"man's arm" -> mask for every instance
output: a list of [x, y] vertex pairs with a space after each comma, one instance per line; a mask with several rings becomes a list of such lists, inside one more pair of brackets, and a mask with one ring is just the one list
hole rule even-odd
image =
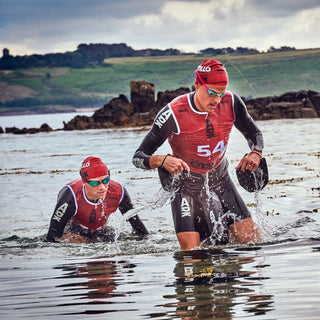
[[241, 159], [239, 163], [236, 168], [245, 171], [246, 169], [250, 171], [254, 171], [258, 168], [262, 155], [264, 144], [262, 133], [248, 112], [247, 108], [243, 101], [238, 95], [234, 94], [235, 127], [244, 135], [251, 150], [251, 152]]
[[176, 124], [172, 114], [171, 110], [168, 105], [159, 112], [155, 119], [152, 127], [138, 148], [135, 152], [132, 162], [136, 167], [144, 169], [151, 169], [157, 167], [158, 163], [156, 162], [162, 162], [164, 156], [153, 156], [153, 159], [150, 161], [151, 157], [154, 153], [165, 141], [173, 132], [177, 132]]
[[[149, 234], [148, 230], [146, 228], [138, 215], [136, 215], [132, 217], [128, 219], [128, 220], [131, 225], [133, 229], [139, 236], [143, 237]], [[123, 186], [124, 192], [124, 194], [122, 199], [119, 205], [119, 209], [120, 211], [123, 215], [130, 210], [133, 209], [133, 206], [129, 195], [127, 190]]]
[[65, 226], [71, 217], [75, 214], [76, 208], [75, 201], [71, 191], [66, 185], [59, 193], [57, 203], [52, 216], [50, 223], [49, 229], [46, 237], [46, 241], [53, 242], [57, 242], [57, 238], [59, 238], [62, 236]]
[[250, 149], [255, 149], [262, 152], [264, 145], [263, 137], [261, 132], [252, 118], [248, 112], [246, 105], [243, 101], [238, 95], [234, 94], [234, 100], [235, 122], [235, 127], [243, 134], [247, 141]]

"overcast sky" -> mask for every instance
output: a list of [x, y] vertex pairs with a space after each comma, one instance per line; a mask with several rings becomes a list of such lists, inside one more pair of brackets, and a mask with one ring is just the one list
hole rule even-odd
[[157, 48], [162, 49], [174, 48], [186, 52], [194, 52], [211, 47], [215, 48], [230, 47], [235, 48], [239, 46], [253, 48], [264, 51], [271, 47], [289, 46], [299, 48], [320, 48], [320, 0], [169, 0], [0, 0], [0, 57], [4, 48], [8, 48], [12, 55], [74, 51], [80, 43], [125, 43], [135, 49]]

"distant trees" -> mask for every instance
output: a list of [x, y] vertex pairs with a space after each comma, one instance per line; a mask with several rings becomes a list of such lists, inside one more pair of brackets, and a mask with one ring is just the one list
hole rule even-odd
[[41, 55], [37, 54], [22, 56], [11, 56], [7, 48], [3, 49], [3, 56], [0, 60], [0, 70], [8, 70], [44, 67], [59, 67], [82, 68], [94, 65], [104, 65], [103, 61], [107, 58], [116, 57], [148, 56], [175, 55], [180, 55], [181, 51], [174, 49], [167, 49], [165, 50], [153, 49], [135, 50], [123, 43], [118, 44], [80, 44], [75, 52], [55, 53]]
[[[172, 48], [164, 50], [156, 49], [151, 49], [135, 50], [124, 43], [117, 44], [81, 44], [78, 46], [76, 51], [63, 53], [53, 53], [41, 55], [37, 54], [21, 56], [11, 56], [8, 48], [3, 48], [3, 55], [0, 59], [0, 70], [8, 70], [44, 67], [59, 67], [82, 68], [94, 65], [104, 65], [104, 59], [114, 57], [152, 56], [179, 55], [184, 55], [184, 53]], [[200, 50], [200, 54], [220, 55], [225, 54], [256, 54], [260, 53], [258, 50], [244, 47], [238, 47], [235, 49], [229, 47], [220, 49], [210, 48]], [[295, 48], [284, 46], [279, 49], [272, 47], [269, 48], [268, 52], [281, 51], [290, 51], [295, 50]]]
[[135, 50], [123, 43], [118, 44], [81, 44], [78, 46], [77, 51], [80, 55], [84, 57], [88, 64], [103, 64], [104, 59], [114, 57], [128, 57], [135, 56]]
[[39, 67], [63, 67], [80, 68], [85, 67], [88, 63], [84, 57], [76, 51], [72, 52], [49, 54], [42, 55], [36, 54], [26, 56], [11, 56], [8, 49], [3, 49], [3, 56], [0, 60], [0, 70], [6, 70], [23, 69]]
[[212, 48], [208, 48], [200, 51], [202, 55], [203, 54], [217, 55], [226, 54], [256, 54], [260, 53], [258, 50], [244, 47], [237, 47], [236, 49], [230, 48], [232, 47], [228, 47], [226, 48], [216, 49]]
[[268, 49], [267, 53], [268, 52], [283, 52], [292, 51], [296, 50], [295, 47], [282, 46], [279, 48], [278, 49], [272, 46]]
[[[202, 55], [203, 54], [219, 55], [224, 54], [240, 54], [238, 55], [245, 54], [257, 54], [262, 53], [256, 49], [249, 48], [245, 47], [238, 47], [234, 49], [230, 47], [226, 47], [228, 48], [213, 49], [215, 48], [208, 48], [200, 51]], [[267, 50], [268, 54], [270, 52], [284, 52], [297, 50], [293, 47], [283, 46], [279, 48], [276, 48], [272, 46]]]

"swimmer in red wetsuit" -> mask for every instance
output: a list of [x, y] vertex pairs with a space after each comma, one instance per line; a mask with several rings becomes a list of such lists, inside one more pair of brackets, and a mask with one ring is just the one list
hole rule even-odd
[[[100, 158], [94, 157], [88, 157], [83, 162], [80, 171], [81, 177], [69, 183], [60, 190], [57, 202], [50, 224], [46, 239], [48, 241], [54, 242], [60, 239], [68, 238], [70, 242], [97, 241], [115, 241], [115, 233], [112, 227], [106, 226], [109, 216], [118, 209], [124, 214], [133, 208], [128, 192], [120, 183], [110, 179], [110, 173], [107, 167]], [[132, 226], [135, 233], [141, 237], [147, 236], [148, 232], [137, 214], [128, 220]]]
[[[210, 59], [203, 62], [196, 68], [195, 91], [176, 98], [162, 109], [156, 117], [152, 127], [136, 151], [133, 157], [133, 163], [137, 168], [148, 169], [158, 168], [161, 182], [165, 188], [174, 192], [171, 202], [174, 223], [177, 236], [181, 249], [186, 250], [199, 246], [201, 242], [208, 239], [215, 244], [231, 242], [245, 243], [260, 241], [259, 233], [249, 211], [230, 178], [228, 171], [228, 164], [225, 154], [233, 125], [244, 135], [251, 150], [249, 154], [242, 159], [237, 167], [243, 170], [255, 171], [258, 167], [262, 156], [263, 144], [263, 135], [249, 114], [244, 103], [238, 95], [227, 90], [228, 78], [227, 72], [223, 64], [216, 60]], [[172, 149], [172, 155], [154, 155], [156, 151], [167, 139]]]

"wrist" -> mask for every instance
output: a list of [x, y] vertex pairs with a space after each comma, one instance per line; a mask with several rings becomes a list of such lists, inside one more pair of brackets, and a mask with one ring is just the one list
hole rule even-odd
[[262, 157], [262, 151], [258, 150], [254, 148], [254, 149], [251, 150], [251, 153], [254, 153], [260, 156], [261, 159]]
[[163, 166], [163, 164], [167, 156], [165, 155], [153, 155], [150, 157], [149, 164], [151, 169], [153, 169]]
[[159, 167], [162, 168], [163, 168], [165, 162], [167, 158], [170, 154], [168, 154], [164, 156], [162, 161]]

